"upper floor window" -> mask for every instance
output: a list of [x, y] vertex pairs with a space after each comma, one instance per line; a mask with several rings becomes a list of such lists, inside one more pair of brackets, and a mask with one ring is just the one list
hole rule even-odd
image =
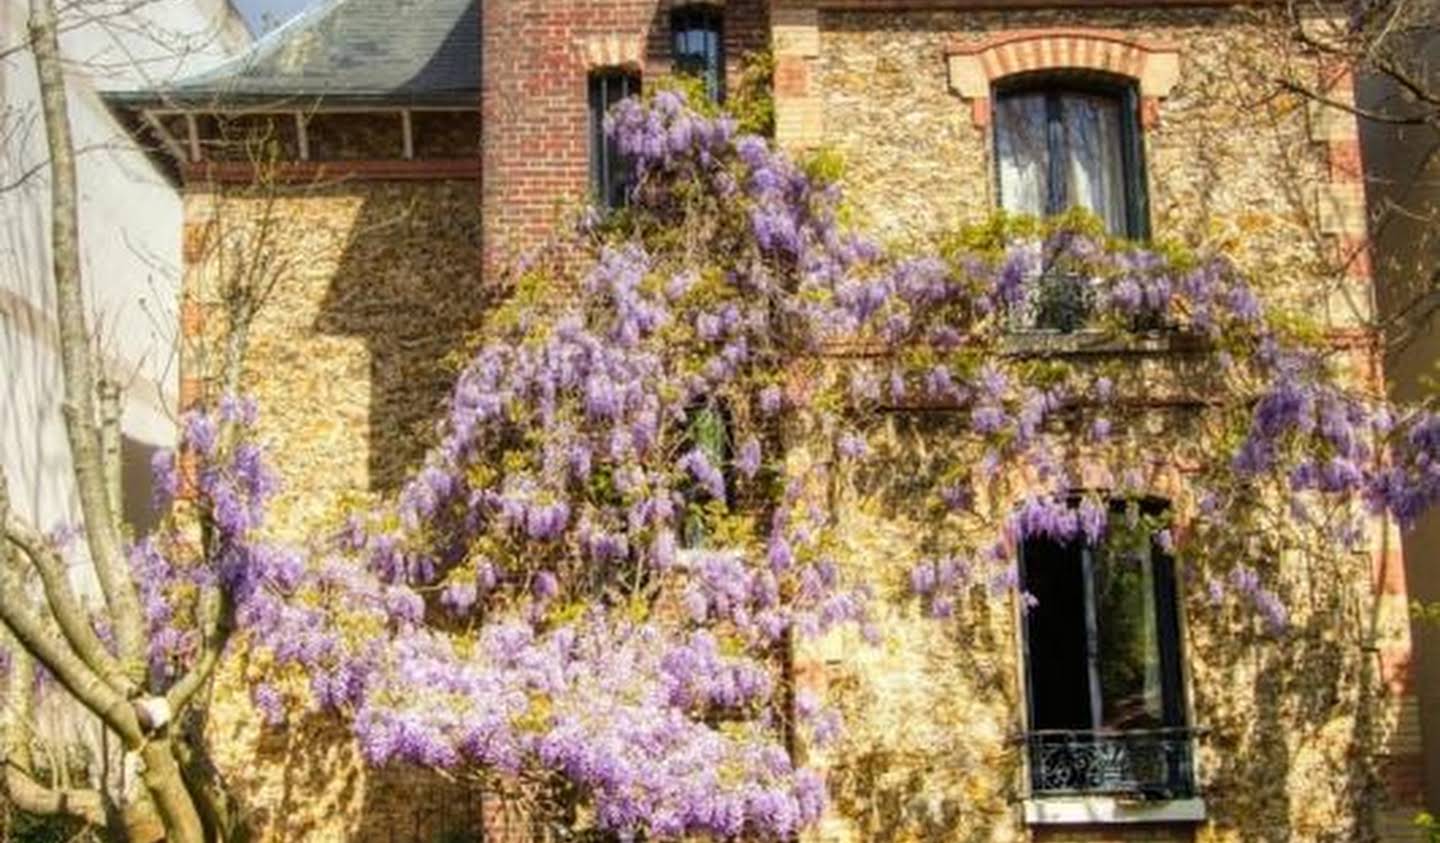
[[994, 128], [1000, 204], [1006, 211], [1041, 216], [1054, 215], [1076, 206], [1089, 210], [1102, 220], [1111, 234], [1140, 240], [1148, 235], [1142, 156], [1138, 128], [1138, 103], [1133, 86], [1050, 78], [1038, 83], [1027, 80], [998, 90], [994, 100]]
[[[1027, 610], [1024, 629], [1030, 729], [1029, 742], [1032, 791], [1037, 794], [1078, 793], [1130, 794], [1153, 798], [1184, 798], [1193, 794], [1191, 749], [1184, 705], [1174, 563], [1155, 540], [1088, 542], [1082, 537], [1066, 543], [1029, 539], [1020, 550], [1023, 588], [1038, 601]], [[1125, 522], [1125, 503], [1111, 507], [1111, 524]], [[1157, 516], [1164, 507], [1151, 502], [1143, 510]]]
[[705, 4], [690, 4], [675, 9], [672, 14], [673, 51], [675, 67], [678, 72], [695, 76], [703, 80], [709, 97], [717, 103], [724, 98], [723, 24], [722, 7]]
[[629, 164], [621, 154], [615, 142], [605, 135], [604, 120], [611, 107], [626, 97], [640, 94], [640, 79], [638, 74], [622, 69], [610, 69], [592, 73], [589, 78], [589, 146], [591, 186], [596, 201], [609, 208], [615, 208], [625, 204], [631, 184]]

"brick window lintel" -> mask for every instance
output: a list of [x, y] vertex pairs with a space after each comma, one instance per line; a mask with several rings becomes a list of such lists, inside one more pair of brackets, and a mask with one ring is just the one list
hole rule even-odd
[[1141, 97], [1142, 123], [1148, 129], [1158, 123], [1158, 101], [1168, 96], [1179, 77], [1180, 51], [1173, 43], [1134, 37], [1114, 30], [1077, 28], [1069, 29], [1017, 30], [998, 33], [978, 42], [957, 42], [946, 50], [950, 89], [971, 103], [973, 123], [982, 127], [990, 124], [991, 88], [997, 80], [1018, 74], [1048, 70], [1096, 70], [1135, 80]]

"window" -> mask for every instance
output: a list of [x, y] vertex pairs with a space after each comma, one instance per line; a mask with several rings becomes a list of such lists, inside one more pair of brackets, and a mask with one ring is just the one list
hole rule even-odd
[[[1020, 552], [1023, 588], [1038, 601], [1026, 611], [1025, 626], [1031, 785], [1034, 794], [1126, 794], [1175, 800], [1193, 795], [1191, 752], [1184, 707], [1174, 561], [1153, 542], [1140, 541], [1141, 547], [1120, 547], [1110, 541], [1092, 545], [1082, 538], [1064, 544], [1046, 540], [1028, 540]], [[1125, 504], [1112, 505], [1112, 523], [1124, 523]], [[1160, 515], [1164, 506], [1151, 501], [1141, 508], [1150, 515]]]
[[708, 94], [713, 101], [720, 102], [724, 97], [724, 75], [722, 21], [723, 11], [721, 7], [704, 4], [694, 4], [678, 7], [672, 14], [673, 51], [675, 68], [678, 73], [693, 75], [703, 80]]
[[[723, 405], [703, 403], [692, 408], [687, 417], [685, 435], [686, 447], [695, 449], [704, 455], [710, 466], [721, 474], [724, 484], [724, 497], [717, 502], [728, 508], [733, 481], [731, 474], [732, 454], [729, 414]], [[682, 522], [681, 545], [687, 548], [701, 548], [706, 542], [705, 510], [716, 502], [715, 497], [700, 482], [691, 482], [684, 491], [685, 509]]]
[[1138, 102], [1133, 86], [1077, 79], [1070, 83], [1052, 79], [1055, 84], [1038, 85], [1029, 81], [1001, 88], [994, 100], [994, 127], [1000, 206], [1008, 211], [1039, 216], [1053, 215], [1078, 206], [1098, 215], [1112, 234], [1137, 239], [1148, 236], [1141, 149], [1138, 128]]
[[616, 69], [592, 73], [589, 79], [589, 126], [591, 185], [596, 201], [609, 208], [620, 207], [626, 203], [630, 186], [630, 167], [613, 140], [607, 138], [604, 129], [604, 120], [611, 107], [626, 97], [640, 94], [640, 80], [638, 75], [624, 70]]

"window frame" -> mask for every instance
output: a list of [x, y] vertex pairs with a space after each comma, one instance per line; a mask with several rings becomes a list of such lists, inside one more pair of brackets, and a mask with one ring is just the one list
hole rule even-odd
[[[614, 104], [628, 97], [640, 94], [643, 82], [640, 72], [626, 67], [617, 66], [592, 69], [587, 76], [587, 135], [589, 178], [590, 189], [597, 204], [608, 209], [623, 207], [628, 201], [633, 171], [613, 140], [606, 137], [604, 130], [604, 119]], [[620, 93], [612, 99], [609, 87], [619, 83]]]
[[[1125, 231], [1112, 233], [1132, 240], [1146, 241], [1151, 237], [1146, 161], [1140, 95], [1136, 80], [1104, 72], [1075, 70], [1065, 71], [1046, 70], [1032, 73], [1018, 74], [996, 81], [992, 86], [992, 114], [998, 112], [1001, 101], [1009, 96], [1043, 94], [1046, 102], [1047, 148], [1047, 192], [1045, 217], [1066, 211], [1064, 197], [1057, 196], [1056, 186], [1065, 182], [1060, 176], [1064, 159], [1059, 148], [1058, 128], [1062, 125], [1060, 99], [1067, 94], [1106, 97], [1118, 102], [1121, 119], [1121, 159], [1123, 175]], [[1000, 121], [992, 118], [990, 137], [997, 206], [1004, 208], [1003, 186], [1000, 179]]]
[[[1152, 536], [1149, 550], [1153, 574], [1152, 592], [1156, 629], [1157, 658], [1161, 687], [1161, 725], [1153, 728], [1119, 729], [1101, 726], [1103, 707], [1102, 688], [1098, 686], [1098, 633], [1094, 548], [1082, 535], [1062, 547], [1078, 545], [1085, 619], [1087, 692], [1091, 723], [1087, 728], [1037, 726], [1035, 662], [1032, 652], [1032, 610], [1022, 606], [1018, 615], [1020, 670], [1025, 706], [1027, 784], [1032, 798], [1111, 797], [1129, 792], [1103, 788], [1055, 789], [1041, 785], [1036, 759], [1049, 737], [1071, 735], [1080, 745], [1100, 745], [1107, 741], [1121, 753], [1127, 740], [1167, 742], [1183, 745], [1164, 784], [1156, 793], [1141, 789], [1140, 795], [1148, 800], [1157, 799], [1173, 802], [1193, 799], [1198, 796], [1188, 673], [1185, 660], [1185, 629], [1180, 578], [1173, 555], [1164, 551]], [[1145, 498], [1137, 502], [1143, 515], [1155, 516], [1168, 510], [1169, 503], [1160, 498]], [[1016, 561], [1022, 592], [1029, 583], [1025, 541], [1016, 548]], [[1108, 507], [1110, 520], [1124, 517], [1125, 501], [1111, 500]], [[1079, 496], [1071, 498], [1070, 506], [1079, 505]]]
[[[726, 65], [724, 7], [710, 3], [700, 2], [690, 2], [674, 7], [670, 13], [671, 48], [672, 68], [677, 74], [694, 72], [694, 68], [684, 67], [684, 58], [698, 58], [705, 68], [698, 75], [705, 81], [707, 93], [713, 103], [723, 103], [726, 95]], [[712, 32], [714, 39], [713, 56], [702, 52], [682, 51], [682, 39], [691, 32]], [[713, 57], [713, 67], [708, 64]]]

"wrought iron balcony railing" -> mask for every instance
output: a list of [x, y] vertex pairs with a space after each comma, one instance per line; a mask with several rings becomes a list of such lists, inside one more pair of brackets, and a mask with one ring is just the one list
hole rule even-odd
[[1009, 329], [1017, 331], [1042, 331], [1062, 333], [1073, 333], [1087, 326], [1094, 310], [1094, 291], [1089, 277], [1053, 268], [1025, 282], [1023, 299], [1010, 307], [1008, 315]]
[[1193, 757], [1193, 732], [1184, 728], [1129, 731], [1090, 731], [1042, 730], [1026, 734], [1030, 765], [1031, 790], [1034, 795], [1126, 795], [1149, 799], [1182, 799], [1194, 796]]

